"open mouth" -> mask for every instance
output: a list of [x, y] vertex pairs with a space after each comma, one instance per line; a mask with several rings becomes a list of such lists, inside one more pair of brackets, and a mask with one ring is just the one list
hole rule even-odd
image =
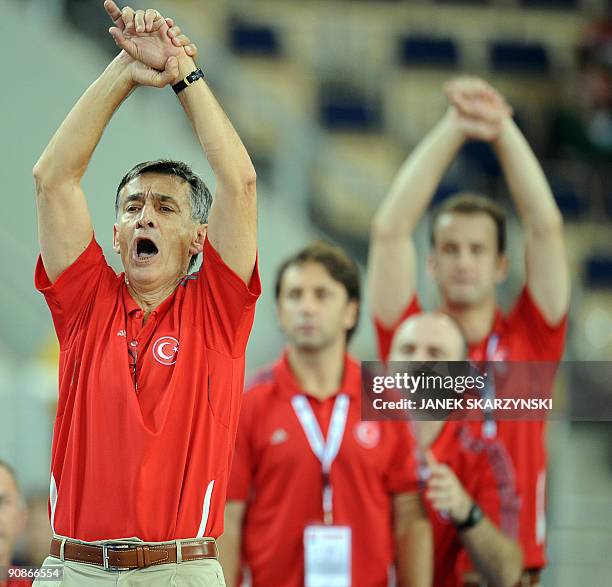
[[134, 257], [136, 261], [140, 262], [144, 262], [148, 261], [157, 255], [159, 251], [155, 243], [151, 239], [147, 238], [138, 238], [134, 250]]

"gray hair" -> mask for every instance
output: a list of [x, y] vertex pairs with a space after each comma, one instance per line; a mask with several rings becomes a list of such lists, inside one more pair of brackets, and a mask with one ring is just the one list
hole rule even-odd
[[[192, 170], [190, 166], [183, 162], [165, 159], [160, 159], [155, 161], [149, 161], [137, 164], [124, 175], [117, 189], [115, 201], [115, 213], [118, 217], [119, 209], [120, 193], [124, 186], [135, 178], [146, 173], [155, 173], [176, 176], [190, 184], [190, 200], [192, 219], [202, 224], [207, 223], [212, 201], [212, 194], [202, 179]], [[193, 255], [189, 262], [188, 273], [194, 269], [197, 262], [198, 255]]]

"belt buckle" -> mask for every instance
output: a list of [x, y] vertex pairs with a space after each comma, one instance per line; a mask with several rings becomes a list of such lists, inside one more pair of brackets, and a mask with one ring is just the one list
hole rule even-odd
[[102, 544], [103, 570], [110, 572], [123, 571], [131, 570], [131, 567], [123, 567], [111, 566], [109, 563], [108, 551], [126, 550], [131, 548], [131, 545], [125, 544], [110, 544]]

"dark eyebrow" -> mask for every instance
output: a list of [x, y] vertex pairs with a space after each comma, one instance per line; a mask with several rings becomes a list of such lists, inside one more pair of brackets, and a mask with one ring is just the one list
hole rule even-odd
[[[173, 197], [165, 194], [157, 193], [151, 194], [162, 203], [170, 203], [176, 206], [180, 212], [180, 206], [177, 200]], [[142, 202], [145, 198], [145, 194], [142, 192], [136, 192], [125, 197], [124, 206], [128, 203], [134, 201]]]

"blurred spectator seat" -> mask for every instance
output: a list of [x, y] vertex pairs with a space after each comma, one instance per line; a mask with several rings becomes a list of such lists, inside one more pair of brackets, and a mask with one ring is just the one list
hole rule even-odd
[[544, 8], [558, 10], [566, 9], [573, 10], [578, 9], [579, 4], [578, 0], [520, 0], [521, 5], [526, 8], [534, 8], [539, 9]]
[[319, 152], [315, 163], [314, 184], [312, 203], [314, 219], [329, 232], [366, 243], [369, 238], [370, 223], [377, 207], [387, 190], [405, 155], [394, 141], [381, 134], [337, 132], [330, 135], [323, 150]]
[[412, 35], [401, 38], [399, 42], [400, 51], [400, 63], [409, 66], [416, 66], [456, 68], [459, 62], [459, 51], [455, 41], [449, 38], [439, 38], [424, 36], [417, 36]]
[[489, 143], [481, 141], [468, 141], [461, 149], [460, 155], [469, 166], [474, 170], [490, 179], [496, 179], [500, 178], [502, 173], [498, 160]]
[[238, 55], [253, 55], [273, 57], [278, 57], [281, 53], [281, 48], [277, 32], [269, 26], [249, 23], [237, 17], [232, 17], [229, 22], [229, 44], [231, 49]]
[[598, 252], [592, 254], [586, 261], [586, 284], [591, 287], [596, 288], [612, 288], [612, 255], [608, 253]]
[[550, 111], [559, 100], [559, 79], [545, 76], [523, 75], [516, 72], [485, 76], [487, 80], [502, 94], [514, 109], [515, 114], [514, 118], [519, 126], [527, 135], [536, 152], [548, 142], [548, 132], [546, 123], [550, 115]]
[[583, 218], [588, 208], [588, 204], [571, 183], [559, 177], [549, 176], [548, 178], [556, 201], [562, 213], [564, 220], [575, 221], [579, 220]]
[[445, 200], [450, 197], [462, 191], [463, 191], [462, 187], [456, 184], [443, 181], [438, 187], [435, 193], [429, 206], [429, 210], [433, 210]]
[[[605, 197], [605, 203], [604, 201], [605, 210], [609, 218], [612, 220], [612, 189], [611, 191], [609, 186], [608, 188], [609, 190]], [[608, 186], [610, 185], [609, 183]]]
[[385, 127], [390, 134], [409, 148], [414, 147], [436, 123], [443, 114], [447, 106], [447, 100], [443, 90], [443, 85], [456, 73], [451, 70], [427, 70], [419, 68], [403, 68], [390, 74], [388, 79], [383, 83], [383, 98]]
[[544, 45], [537, 43], [525, 43], [510, 41], [495, 41], [490, 44], [490, 64], [493, 71], [497, 73], [542, 74], [548, 74], [550, 70], [550, 62], [548, 52]]
[[[250, 148], [257, 150], [264, 157], [271, 156], [278, 145], [278, 117], [275, 113], [283, 113], [284, 117], [295, 119], [302, 116], [313, 117], [315, 110], [317, 80], [305, 72], [301, 67], [284, 59], [271, 59], [263, 57], [241, 57], [240, 62], [244, 67], [245, 74], [254, 91], [246, 93], [228, 92], [223, 100], [224, 106], [242, 137]], [[277, 120], [270, 120], [269, 116], [274, 116]]]
[[381, 112], [377, 101], [363, 94], [356, 85], [342, 82], [323, 82], [320, 87], [319, 104], [319, 116], [321, 124], [329, 130], [348, 131], [368, 131], [379, 130], [381, 123]]

